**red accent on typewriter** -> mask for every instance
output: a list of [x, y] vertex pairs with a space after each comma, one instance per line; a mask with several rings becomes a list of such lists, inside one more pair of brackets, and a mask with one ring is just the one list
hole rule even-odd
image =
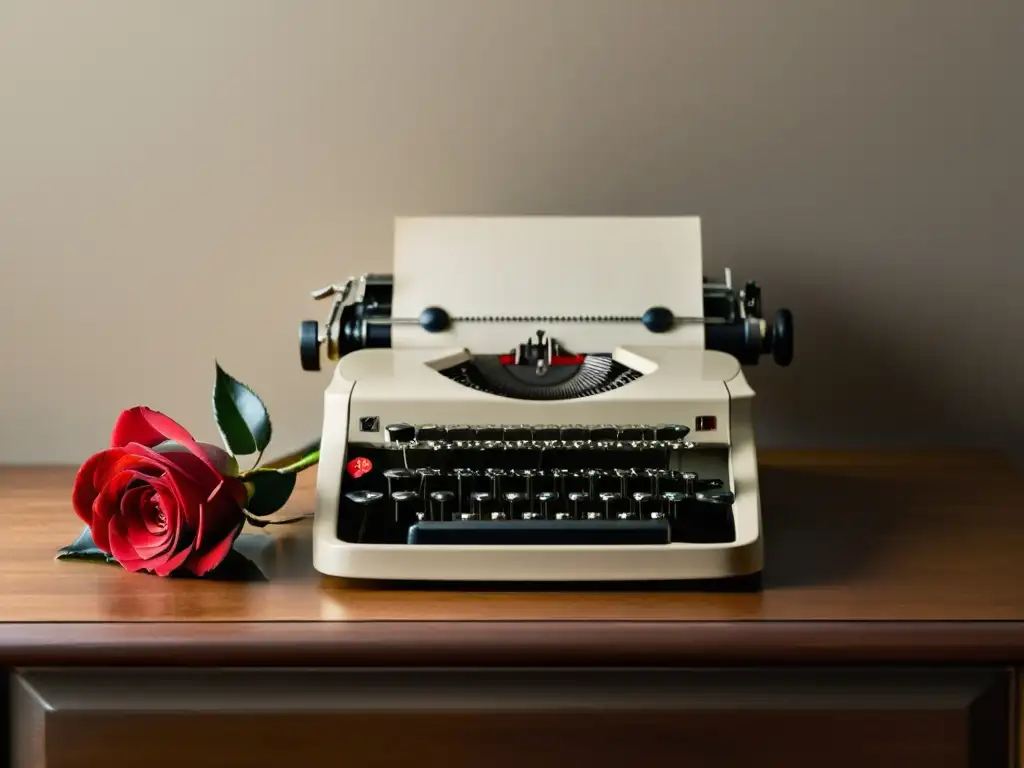
[[[562, 365], [578, 365], [583, 363], [585, 359], [583, 355], [557, 355], [552, 357], [551, 366]], [[515, 364], [515, 355], [509, 354], [499, 355], [500, 362], [504, 365], [511, 365]]]
[[368, 458], [362, 457], [357, 457], [348, 462], [347, 467], [348, 474], [355, 478], [361, 477], [372, 471], [373, 467], [372, 463]]

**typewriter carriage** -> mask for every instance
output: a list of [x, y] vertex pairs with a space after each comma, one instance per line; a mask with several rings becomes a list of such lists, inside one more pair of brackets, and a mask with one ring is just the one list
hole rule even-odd
[[[314, 299], [332, 299], [332, 305], [322, 331], [317, 320], [302, 320], [299, 331], [300, 362], [305, 371], [321, 370], [321, 349], [332, 362], [358, 349], [391, 347], [391, 328], [393, 324], [418, 324], [427, 329], [437, 328], [437, 314], [445, 312], [440, 308], [429, 307], [417, 318], [392, 318], [393, 275], [368, 274], [357, 278], [352, 276], [344, 283], [331, 285], [313, 292]], [[757, 365], [762, 355], [771, 355], [776, 364], [787, 367], [793, 359], [793, 315], [787, 308], [777, 309], [770, 323], [763, 315], [761, 288], [752, 280], [737, 290], [732, 286], [731, 271], [726, 269], [724, 282], [714, 282], [704, 277], [703, 296], [706, 349], [728, 353], [744, 365]], [[634, 318], [616, 318], [617, 321], [641, 323], [645, 319], [641, 316]], [[583, 354], [606, 353], [609, 350], [577, 350]], [[499, 322], [509, 322], [518, 318], [495, 318]], [[453, 321], [445, 315], [441, 321], [444, 325]], [[579, 322], [588, 322], [589, 318], [572, 318]], [[457, 320], [453, 322], [475, 321], [476, 319]]]

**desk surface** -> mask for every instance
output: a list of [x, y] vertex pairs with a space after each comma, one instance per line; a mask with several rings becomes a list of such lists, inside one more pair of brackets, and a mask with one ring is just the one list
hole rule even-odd
[[[855, 653], [891, 658], [1024, 659], [1024, 483], [1002, 459], [983, 454], [765, 452], [761, 463], [766, 555], [763, 592], [742, 594], [623, 589], [474, 587], [470, 589], [412, 589], [328, 579], [312, 571], [309, 524], [278, 527], [257, 542], [253, 558], [271, 579], [265, 583], [171, 580], [125, 572], [113, 565], [54, 560], [55, 549], [73, 540], [82, 528], [68, 503], [74, 468], [1, 468], [0, 480], [0, 662], [95, 661], [116, 653], [120, 662], [263, 663], [276, 656], [280, 663], [348, 662], [371, 663], [476, 663], [514, 659], [523, 663], [714, 659], [723, 662], [753, 658], [828, 660]], [[314, 470], [300, 476], [300, 486], [283, 513], [288, 516], [312, 511]]]

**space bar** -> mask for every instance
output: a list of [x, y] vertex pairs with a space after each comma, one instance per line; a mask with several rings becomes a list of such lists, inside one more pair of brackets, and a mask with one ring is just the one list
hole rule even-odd
[[527, 521], [428, 521], [416, 523], [409, 528], [407, 544], [439, 545], [630, 545], [669, 544], [672, 539], [667, 520], [620, 521], [590, 520], [586, 521], [553, 521], [549, 520]]

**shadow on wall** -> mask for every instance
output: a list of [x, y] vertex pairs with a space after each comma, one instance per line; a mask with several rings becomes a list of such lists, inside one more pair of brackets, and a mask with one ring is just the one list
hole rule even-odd
[[[756, 394], [755, 415], [758, 445], [768, 448], [923, 448], [1009, 448], [1008, 433], [996, 433], [1003, 416], [994, 402], [986, 402], [983, 393], [970, 390], [971, 378], [962, 366], [951, 365], [950, 340], [927, 334], [921, 323], [905, 317], [905, 308], [887, 305], [868, 307], [841, 299], [839, 286], [804, 287], [798, 293], [776, 284], [773, 294], [794, 312], [795, 357], [790, 367], [782, 369], [767, 358], [745, 371]], [[985, 358], [980, 346], [963, 343], [963, 366], [971, 366], [970, 357]], [[770, 303], [765, 313], [772, 314], [776, 305]]]

